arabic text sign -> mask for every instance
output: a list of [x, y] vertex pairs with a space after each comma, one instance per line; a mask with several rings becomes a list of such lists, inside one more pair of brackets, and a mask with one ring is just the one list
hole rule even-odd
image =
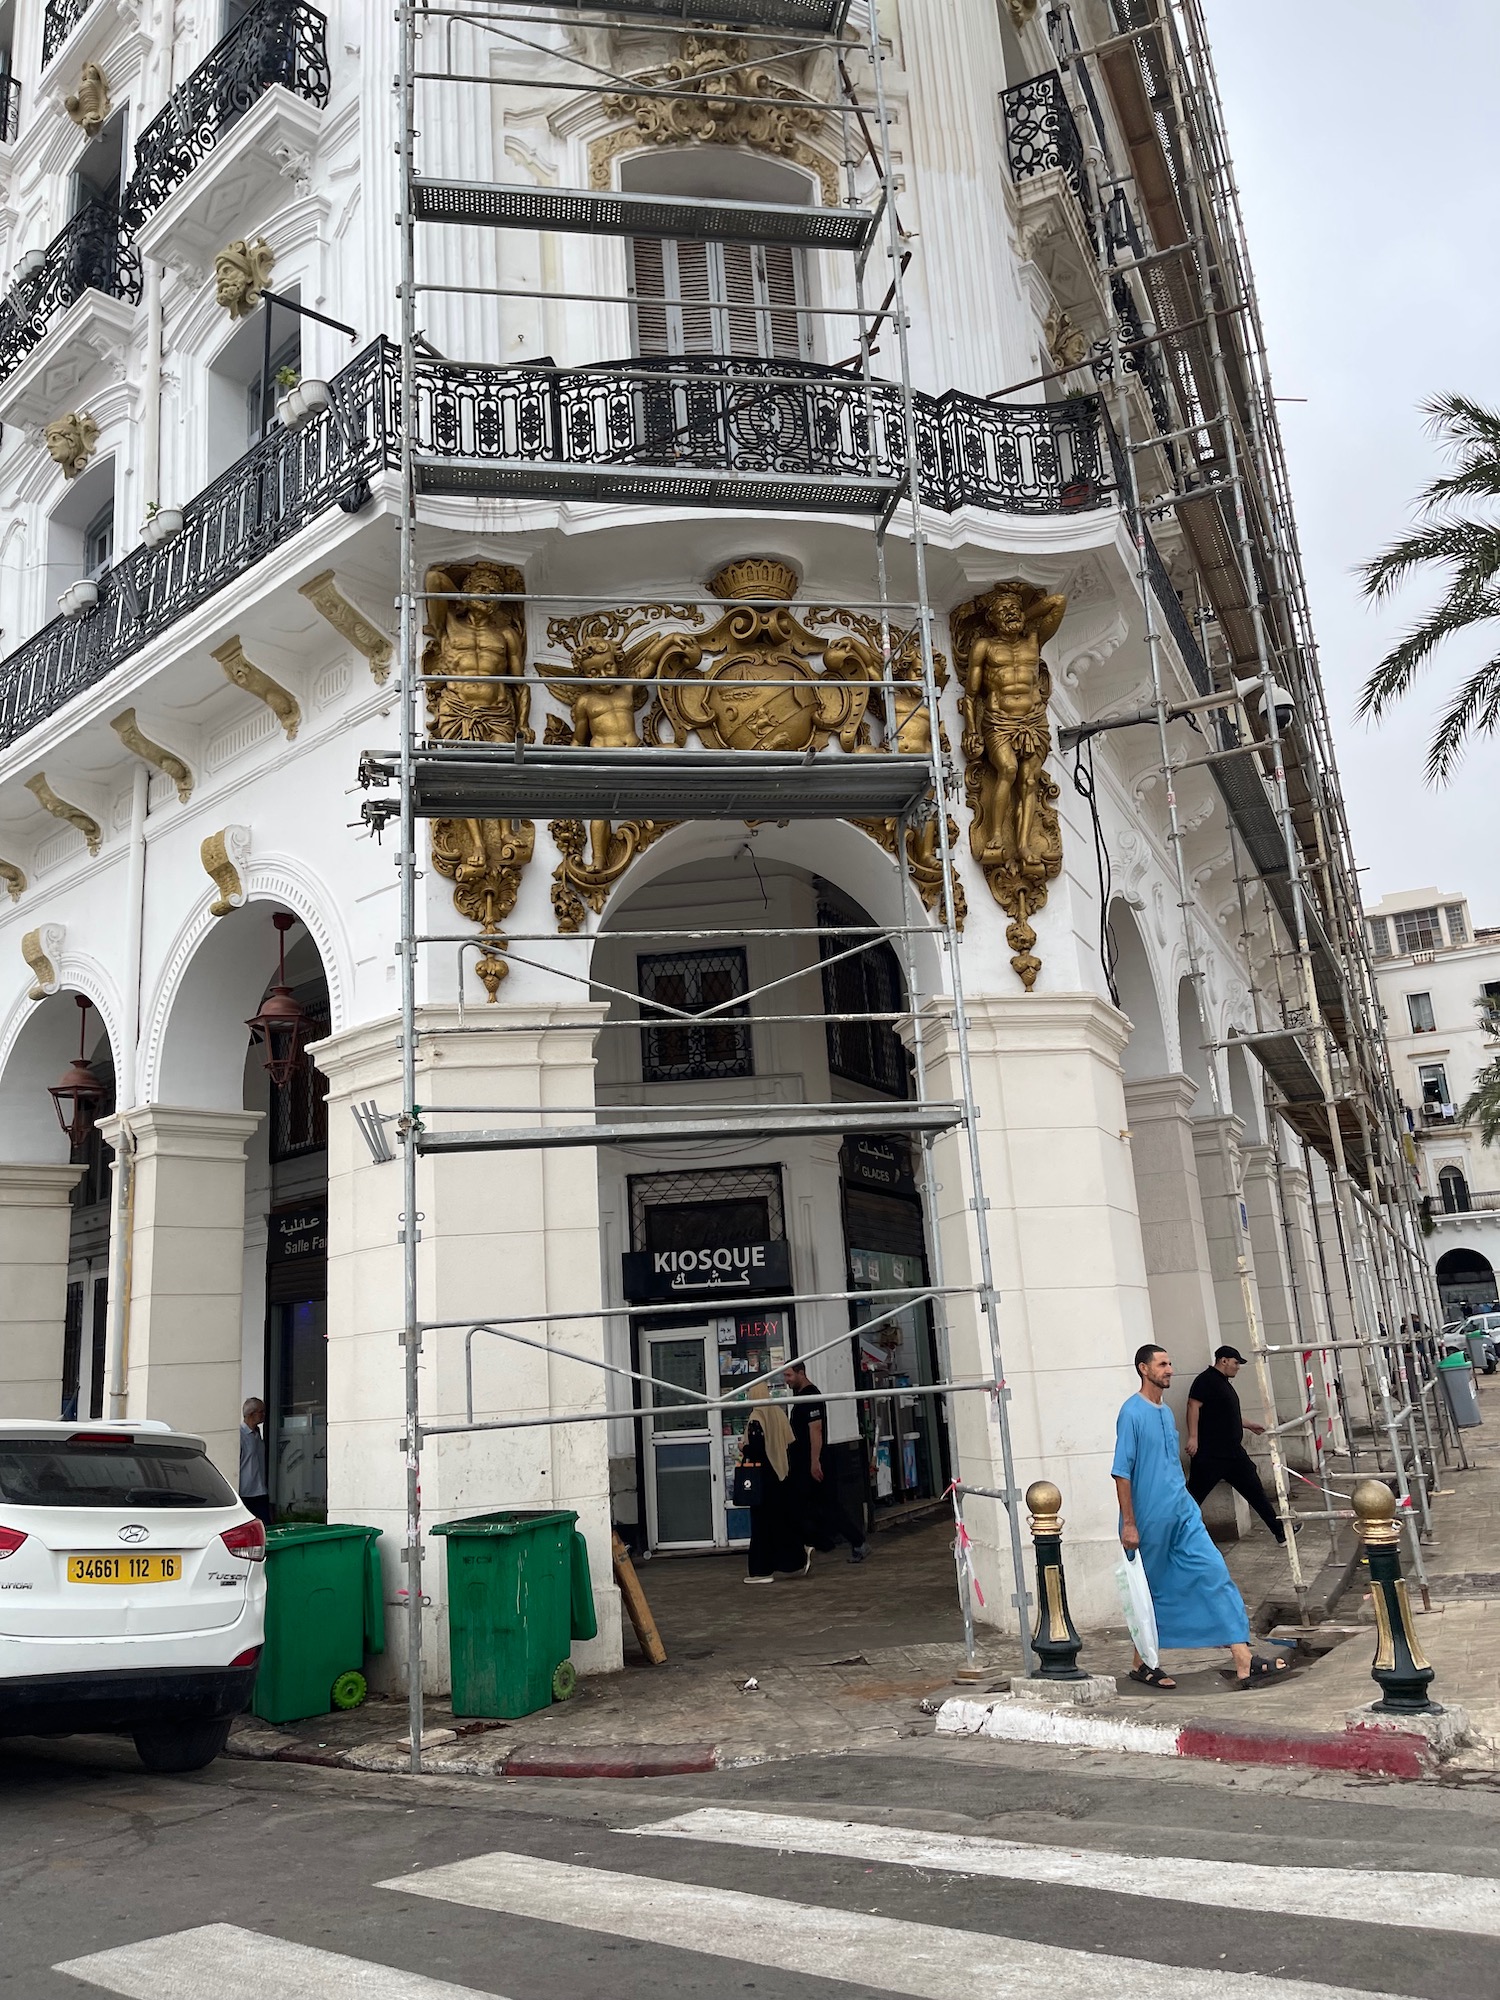
[[789, 1246], [783, 1241], [768, 1242], [626, 1254], [622, 1263], [625, 1295], [635, 1303], [719, 1295], [749, 1296], [786, 1291], [790, 1285]]

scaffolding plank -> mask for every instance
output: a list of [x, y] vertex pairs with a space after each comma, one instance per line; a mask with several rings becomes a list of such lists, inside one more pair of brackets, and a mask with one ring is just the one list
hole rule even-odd
[[877, 223], [877, 211], [839, 206], [758, 203], [676, 196], [543, 188], [532, 184], [473, 182], [420, 178], [412, 180], [413, 214], [418, 222], [484, 227], [789, 245], [820, 250], [857, 252], [867, 247]]
[[1290, 1103], [1322, 1103], [1323, 1090], [1318, 1074], [1309, 1057], [1302, 1037], [1291, 1032], [1280, 1034], [1261, 1034], [1241, 1042], [1259, 1061], [1283, 1098]]
[[604, 12], [696, 26], [762, 27], [832, 35], [842, 33], [853, 0], [549, 0], [554, 11], [565, 14]]
[[429, 497], [502, 497], [611, 503], [726, 508], [879, 516], [905, 488], [905, 482], [891, 478], [639, 465], [566, 464], [548, 460], [421, 458], [415, 464], [417, 493]]
[[963, 1108], [958, 1102], [840, 1107], [836, 1110], [804, 1111], [748, 1107], [743, 1118], [720, 1109], [713, 1117], [570, 1126], [472, 1129], [438, 1133], [422, 1130], [415, 1139], [419, 1155], [589, 1147], [651, 1147], [665, 1142], [734, 1144], [746, 1139], [771, 1140], [795, 1137], [823, 1137], [867, 1133], [942, 1133], [963, 1123]]
[[[414, 756], [413, 795], [416, 816], [427, 818], [775, 819], [891, 818], [918, 811], [931, 797], [933, 773], [929, 759], [913, 755], [859, 755], [653, 748], [600, 751], [554, 746], [447, 744], [417, 749]], [[366, 753], [360, 768], [365, 784], [395, 785], [399, 768], [394, 754]], [[394, 801], [371, 801], [365, 817], [378, 822], [395, 812]]]

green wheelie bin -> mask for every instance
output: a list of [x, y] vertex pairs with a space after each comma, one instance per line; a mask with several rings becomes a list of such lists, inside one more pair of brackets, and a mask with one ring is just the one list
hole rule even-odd
[[556, 1510], [509, 1510], [435, 1525], [431, 1532], [446, 1539], [453, 1713], [457, 1716], [516, 1719], [570, 1696], [576, 1684], [570, 1641], [595, 1637], [597, 1628], [585, 1540], [576, 1527], [576, 1512]]
[[251, 1706], [254, 1714], [269, 1722], [283, 1722], [358, 1706], [365, 1699], [364, 1656], [385, 1651], [384, 1604], [377, 1542], [382, 1531], [367, 1526], [289, 1522], [267, 1530], [267, 1597], [265, 1644]]

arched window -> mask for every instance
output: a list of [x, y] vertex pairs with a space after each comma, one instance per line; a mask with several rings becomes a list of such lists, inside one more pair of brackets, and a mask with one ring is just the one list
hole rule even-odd
[[1443, 1208], [1446, 1213], [1465, 1213], [1471, 1210], [1470, 1190], [1465, 1176], [1460, 1166], [1449, 1164], [1439, 1171], [1439, 1184]]

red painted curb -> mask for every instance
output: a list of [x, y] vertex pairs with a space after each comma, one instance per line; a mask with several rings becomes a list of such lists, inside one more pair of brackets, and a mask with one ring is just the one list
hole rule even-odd
[[502, 1776], [624, 1779], [710, 1772], [717, 1768], [717, 1751], [713, 1744], [596, 1746], [579, 1747], [536, 1745], [518, 1746], [505, 1761]]
[[1405, 1779], [1419, 1779], [1429, 1774], [1432, 1759], [1425, 1738], [1358, 1729], [1337, 1733], [1299, 1732], [1265, 1732], [1188, 1725], [1178, 1735], [1178, 1755], [1214, 1761], [1298, 1767], [1332, 1771], [1359, 1771]]

